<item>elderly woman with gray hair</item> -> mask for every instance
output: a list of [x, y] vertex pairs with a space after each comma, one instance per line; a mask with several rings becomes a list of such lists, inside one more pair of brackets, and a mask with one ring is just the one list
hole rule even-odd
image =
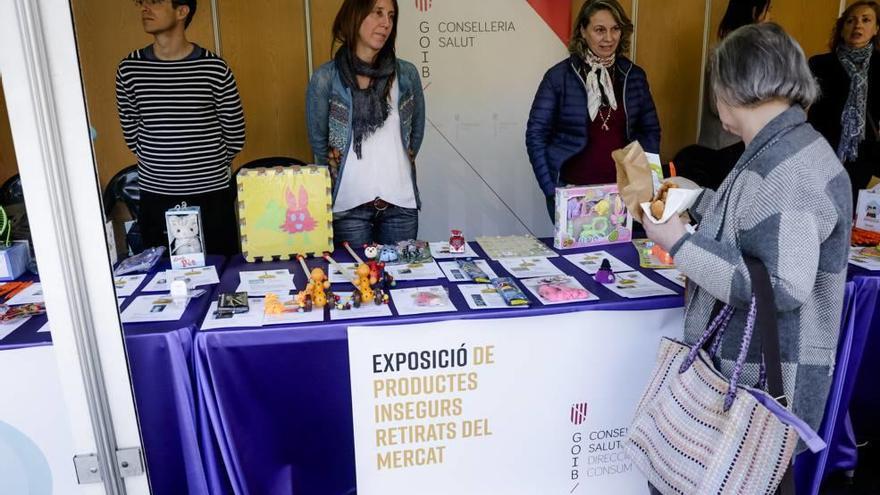
[[[743, 256], [757, 258], [768, 268], [775, 298], [785, 393], [794, 413], [816, 430], [821, 421], [831, 382], [841, 314], [852, 216], [850, 180], [831, 146], [806, 120], [805, 109], [817, 98], [818, 90], [799, 45], [775, 23], [745, 26], [725, 38], [717, 48], [711, 66], [712, 83], [721, 120], [727, 130], [742, 137], [747, 148], [717, 191], [705, 190], [690, 212], [699, 225], [695, 233], [689, 233], [678, 216], [659, 226], [647, 221], [644, 226], [649, 237], [674, 256], [676, 265], [688, 278], [684, 339], [692, 344], [705, 332], [718, 302], [732, 305], [735, 309], [714, 364], [723, 374], [730, 376], [738, 354], [752, 294], [751, 280]], [[752, 341], [739, 383], [753, 387], [760, 381], [760, 342]]]

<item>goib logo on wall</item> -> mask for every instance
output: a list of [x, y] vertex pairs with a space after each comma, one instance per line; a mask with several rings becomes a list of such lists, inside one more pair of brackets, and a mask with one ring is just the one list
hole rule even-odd
[[415, 4], [416, 8], [422, 12], [425, 12], [431, 9], [432, 5], [432, 0], [415, 0]]

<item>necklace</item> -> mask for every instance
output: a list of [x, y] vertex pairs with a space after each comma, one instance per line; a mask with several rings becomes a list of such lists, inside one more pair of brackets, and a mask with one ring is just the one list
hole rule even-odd
[[610, 129], [608, 123], [614, 110], [609, 106], [607, 107], [608, 111], [606, 115], [603, 116], [602, 109], [605, 105], [599, 107], [598, 115], [602, 122], [601, 127], [602, 130], [607, 131]]

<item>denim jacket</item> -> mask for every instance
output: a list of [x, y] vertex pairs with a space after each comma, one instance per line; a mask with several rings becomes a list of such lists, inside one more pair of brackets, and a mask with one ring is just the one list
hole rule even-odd
[[[333, 184], [332, 197], [335, 202], [352, 137], [352, 97], [350, 89], [345, 87], [333, 61], [324, 64], [314, 72], [307, 90], [307, 120], [309, 139], [313, 151], [316, 164], [329, 166]], [[412, 180], [417, 206], [421, 207], [416, 178], [415, 159], [423, 139], [425, 126], [425, 104], [419, 73], [415, 66], [398, 58], [396, 75], [399, 91], [398, 109], [400, 117], [402, 142], [409, 154], [412, 165]]]

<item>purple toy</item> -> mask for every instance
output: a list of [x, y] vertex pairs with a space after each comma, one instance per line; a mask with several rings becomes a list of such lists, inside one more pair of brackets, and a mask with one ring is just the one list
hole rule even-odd
[[602, 262], [600, 267], [594, 277], [594, 280], [600, 283], [605, 284], [609, 284], [615, 282], [615, 276], [611, 268], [610, 261], [606, 258]]

